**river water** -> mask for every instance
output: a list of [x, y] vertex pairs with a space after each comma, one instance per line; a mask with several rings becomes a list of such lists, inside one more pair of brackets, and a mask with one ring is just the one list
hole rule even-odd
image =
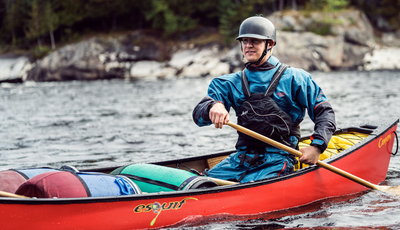
[[[57, 167], [68, 164], [80, 168], [114, 166], [137, 162], [144, 162], [193, 156], [233, 149], [237, 137], [236, 131], [229, 127], [225, 127], [221, 130], [210, 127], [199, 128], [193, 123], [191, 115], [192, 110], [205, 94], [211, 77], [202, 78], [198, 77], [163, 80], [150, 80], [128, 81], [123, 80], [56, 82], [45, 83], [1, 84], [0, 91], [0, 170], [15, 168], [40, 167], [44, 166]], [[328, 229], [349, 228], [366, 229], [370, 228], [393, 229], [400, 229], [400, 198], [374, 191], [369, 191], [357, 196], [344, 197], [320, 201], [304, 207], [274, 215], [265, 215], [253, 220], [235, 220], [214, 222], [194, 227], [187, 224], [186, 229], [252, 229], [313, 228]], [[338, 127], [344, 127], [365, 121], [393, 117], [400, 118], [400, 71], [376, 71], [374, 72], [352, 72], [312, 73], [314, 79], [323, 89], [335, 110]], [[389, 185], [400, 185], [400, 154], [392, 157], [386, 181]], [[302, 134], [307, 135], [313, 131], [313, 123], [307, 118], [301, 125]], [[233, 112], [231, 121], [236, 122]]]

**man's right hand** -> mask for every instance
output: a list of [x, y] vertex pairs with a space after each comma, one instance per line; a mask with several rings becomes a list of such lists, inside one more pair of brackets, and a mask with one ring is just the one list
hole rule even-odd
[[222, 128], [225, 123], [226, 125], [229, 121], [229, 114], [222, 103], [215, 103], [212, 107], [209, 112], [209, 115], [210, 119], [215, 126], [215, 128]]

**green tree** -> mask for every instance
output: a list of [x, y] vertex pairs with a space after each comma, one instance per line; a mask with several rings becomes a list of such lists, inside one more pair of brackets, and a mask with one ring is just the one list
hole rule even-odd
[[41, 47], [42, 49], [40, 36], [42, 31], [41, 22], [41, 15], [39, 12], [39, 7], [38, 0], [33, 0], [31, 4], [31, 13], [29, 14], [30, 18], [26, 29], [25, 28], [26, 37], [29, 39], [37, 39], [38, 47], [40, 51]]
[[25, 8], [22, 0], [6, 0], [5, 3], [5, 17], [3, 21], [3, 25], [5, 25], [1, 27], [4, 28], [5, 32], [10, 33], [11, 40], [11, 44], [13, 47], [17, 45], [19, 31], [23, 28], [24, 23], [23, 18], [24, 8]]
[[[400, 0], [351, 0], [352, 4], [358, 7], [367, 14], [374, 24], [378, 26], [380, 29], [389, 30], [395, 30], [400, 28]], [[381, 19], [384, 19], [389, 24], [387, 25], [383, 24]]]
[[233, 40], [237, 37], [240, 25], [243, 20], [250, 16], [253, 16], [257, 14], [264, 14], [260, 8], [256, 8], [254, 7], [264, 3], [266, 1], [260, 0], [241, 0], [243, 1], [237, 0], [220, 0], [219, 2], [218, 9], [220, 17], [219, 18], [219, 29], [220, 33], [224, 36], [224, 44], [231, 44]]
[[50, 1], [52, 0], [46, 0], [44, 4], [43, 23], [45, 27], [45, 31], [49, 33], [51, 42], [51, 48], [54, 50], [56, 48], [54, 35], [54, 31], [58, 26], [58, 21], [59, 23], [58, 16], [54, 13], [53, 8], [53, 3]]
[[85, 6], [88, 18], [97, 20], [101, 20], [103, 24], [103, 29], [107, 30], [107, 21], [111, 21], [111, 29], [116, 31], [117, 27], [117, 20], [118, 16], [124, 15], [128, 13], [131, 9], [131, 5], [132, 5], [131, 1], [117, 0], [89, 0]]
[[[342, 10], [350, 5], [360, 7], [376, 25], [383, 20], [391, 25], [384, 27], [388, 30], [394, 30], [400, 27], [400, 0], [217, 0], [190, 1], [186, 0], [137, 0], [131, 1], [121, 0], [0, 0], [0, 44], [6, 44], [13, 49], [20, 48], [28, 48], [34, 44], [41, 49], [42, 45], [50, 44], [54, 50], [57, 42], [67, 42], [89, 32], [106, 32], [118, 30], [135, 29], [156, 29], [162, 31], [164, 35], [172, 37], [203, 26], [211, 26], [218, 29], [223, 36], [225, 44], [230, 44], [237, 35], [240, 24], [245, 18], [258, 14], [268, 15], [276, 11], [290, 9], [295, 10], [330, 11]], [[318, 25], [318, 29], [323, 28]]]
[[312, 10], [322, 10], [331, 12], [345, 9], [349, 4], [349, 0], [309, 0], [309, 2], [306, 2], [305, 5], [307, 9]]
[[161, 29], [164, 33], [164, 35], [168, 36], [177, 33], [185, 32], [193, 29], [197, 26], [199, 22], [197, 18], [192, 18], [192, 15], [195, 11], [194, 3], [192, 1], [180, 0], [151, 0], [150, 3], [149, 8], [147, 8], [145, 15], [146, 19], [152, 22], [152, 27], [157, 29]]
[[30, 40], [36, 39], [38, 47], [39, 55], [47, 50], [42, 46], [42, 37], [48, 33], [50, 37], [51, 45], [52, 49], [55, 49], [55, 44], [54, 31], [57, 27], [58, 23], [58, 19], [57, 15], [53, 11], [52, 0], [33, 0], [31, 3], [31, 10], [28, 21], [25, 31], [26, 38]]
[[59, 21], [59, 25], [61, 26], [70, 27], [79, 22], [87, 18], [86, 3], [86, 1], [74, 0], [63, 0], [58, 2], [58, 4], [56, 14], [58, 15]]

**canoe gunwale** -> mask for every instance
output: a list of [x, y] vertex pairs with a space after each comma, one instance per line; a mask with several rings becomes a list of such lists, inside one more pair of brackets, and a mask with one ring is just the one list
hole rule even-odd
[[[369, 136], [359, 142], [354, 144], [352, 148], [349, 148], [323, 161], [329, 164], [331, 164], [347, 156], [356, 151], [362, 147], [375, 140], [388, 131], [400, 121], [397, 117], [393, 122], [378, 126], [376, 129], [369, 129], [370, 131], [369, 133], [365, 132], [367, 134], [369, 134]], [[337, 130], [335, 133], [340, 132], [350, 132], [354, 131], [359, 132], [363, 130], [368, 131], [367, 129], [361, 129], [357, 127], [349, 127], [351, 128], [346, 128]], [[384, 121], [389, 121], [388, 119]], [[359, 125], [362, 126], [364, 125]]]
[[[12, 198], [0, 197], [0, 204], [20, 204], [29, 205], [48, 204], [52, 205], [67, 204], [97, 203], [108, 202], [118, 202], [142, 200], [149, 200], [167, 198], [202, 195], [206, 194], [221, 193], [229, 191], [233, 191], [257, 187], [298, 177], [316, 170], [320, 168], [318, 165], [313, 165], [302, 169], [300, 169], [293, 173], [272, 178], [251, 182], [244, 183], [233, 185], [220, 186], [212, 188], [160, 193], [149, 193], [110, 197], [95, 197], [73, 198], [57, 198], [53, 199], [45, 198], [33, 198], [29, 199], [19, 198]], [[354, 147], [344, 150], [336, 155], [324, 160], [325, 163], [331, 164], [351, 154], [371, 142], [380, 137], [398, 123], [399, 123], [399, 119], [387, 119], [374, 129], [369, 129], [354, 127], [339, 129], [334, 133], [340, 133], [352, 131], [361, 132], [369, 132], [370, 135], [361, 141], [355, 144]], [[230, 150], [222, 152], [206, 155], [192, 157], [175, 160], [170, 160], [159, 162], [154, 162], [154, 164], [163, 165], [182, 163], [198, 160], [202, 160], [207, 158], [228, 155], [236, 150]], [[114, 169], [118, 167], [99, 168], [98, 171], [104, 170], [106, 171]], [[81, 171], [96, 171], [93, 169], [85, 169]]]

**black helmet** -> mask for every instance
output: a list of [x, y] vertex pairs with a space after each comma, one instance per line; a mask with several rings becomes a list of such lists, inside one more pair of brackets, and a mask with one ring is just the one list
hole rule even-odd
[[239, 32], [239, 36], [235, 39], [240, 41], [243, 37], [247, 37], [266, 40], [272, 40], [276, 43], [276, 31], [275, 27], [271, 21], [261, 16], [255, 16], [247, 18], [243, 21], [240, 27]]
[[[260, 15], [255, 15], [257, 16], [250, 17], [244, 20], [241, 25], [239, 31], [239, 35], [236, 40], [242, 41], [242, 38], [247, 37], [265, 40], [274, 40], [274, 47], [276, 44], [276, 31], [275, 27], [272, 22], [265, 18]], [[248, 62], [244, 65], [247, 67], [252, 64], [258, 65], [266, 55], [272, 48], [267, 49], [267, 43], [263, 52], [260, 58], [255, 62]]]

